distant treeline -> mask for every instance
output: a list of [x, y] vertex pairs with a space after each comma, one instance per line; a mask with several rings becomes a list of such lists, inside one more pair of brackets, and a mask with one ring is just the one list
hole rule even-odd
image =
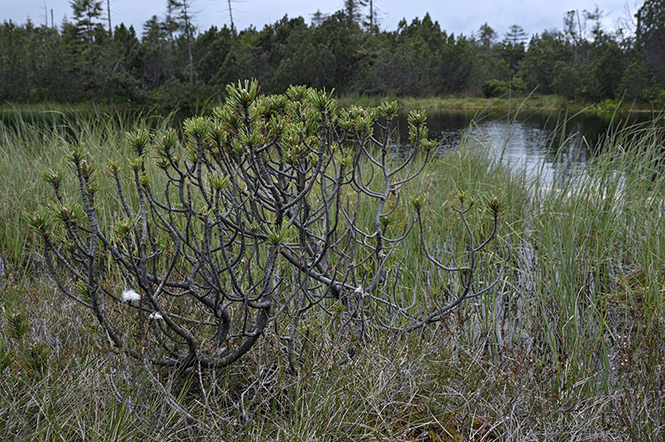
[[563, 19], [563, 28], [529, 36], [517, 24], [501, 37], [487, 23], [471, 36], [449, 34], [427, 15], [410, 23], [403, 20], [395, 31], [381, 31], [372, 20], [366, 21], [356, 2], [346, 0], [346, 8], [331, 15], [314, 14], [309, 25], [304, 18], [285, 18], [260, 30], [251, 27], [238, 32], [233, 26], [196, 31], [187, 1], [168, 0], [167, 18], [153, 17], [144, 24], [141, 34], [121, 24], [110, 31], [103, 19], [101, 1], [76, 0], [71, 3], [74, 17], [59, 28], [5, 22], [0, 27], [0, 99], [15, 102], [37, 102], [47, 100], [62, 102], [94, 101], [173, 104], [191, 103], [221, 96], [227, 83], [247, 78], [258, 78], [264, 93], [283, 92], [290, 84], [302, 84], [319, 88], [334, 88], [341, 94], [412, 96], [460, 95], [485, 96], [517, 95], [529, 93], [561, 95], [571, 99], [597, 101], [620, 98], [658, 105], [665, 101], [665, 0], [647, 0], [638, 12], [635, 32], [605, 31], [601, 25], [602, 11], [570, 11]]

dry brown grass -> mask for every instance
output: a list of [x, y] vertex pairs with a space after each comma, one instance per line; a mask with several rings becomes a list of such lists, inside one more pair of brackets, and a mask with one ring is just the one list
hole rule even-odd
[[[302, 367], [296, 375], [286, 373], [283, 349], [269, 334], [244, 362], [228, 369], [197, 374], [163, 371], [127, 360], [95, 336], [99, 332], [93, 317], [82, 316], [70, 302], [63, 302], [47, 281], [39, 278], [19, 281], [3, 281], [5, 315], [0, 318], [0, 340], [8, 343], [14, 361], [1, 373], [0, 432], [8, 440], [197, 440], [366, 441], [615, 440], [654, 440], [663, 432], [664, 378], [660, 353], [662, 330], [654, 330], [652, 342], [634, 343], [629, 335], [622, 338], [607, 373], [581, 368], [574, 375], [568, 361], [554, 361], [536, 341], [538, 332], [524, 335], [500, 346], [493, 331], [478, 329], [476, 306], [422, 333], [399, 336], [378, 333], [350, 359], [343, 345], [327, 335], [305, 350]], [[23, 337], [13, 337], [11, 317], [21, 311], [31, 327]], [[47, 350], [46, 364], [39, 369], [31, 360], [31, 350], [43, 342]], [[570, 370], [570, 384], [558, 385], [552, 378]]]

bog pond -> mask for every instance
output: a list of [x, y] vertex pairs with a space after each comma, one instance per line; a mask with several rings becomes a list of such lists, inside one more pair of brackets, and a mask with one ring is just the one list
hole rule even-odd
[[[652, 120], [651, 114], [636, 114], [612, 115], [586, 114], [568, 115], [564, 112], [555, 112], [529, 111], [509, 114], [505, 112], [470, 112], [443, 110], [429, 110], [427, 114], [430, 137], [440, 140], [442, 151], [454, 150], [462, 143], [466, 142], [487, 150], [495, 157], [514, 168], [521, 170], [526, 169], [527, 174], [533, 177], [537, 175], [547, 183], [561, 179], [567, 179], [582, 170], [603, 138], [627, 126], [647, 123]], [[400, 123], [400, 127], [407, 128], [405, 114]]]
[[[649, 113], [635, 114], [592, 114], [582, 113], [571, 115], [564, 112], [525, 111], [508, 113], [504, 111], [468, 111], [441, 109], [428, 109], [427, 113], [430, 138], [439, 139], [442, 153], [456, 149], [462, 142], [468, 142], [477, 147], [487, 149], [494, 156], [517, 170], [525, 170], [531, 176], [538, 176], [547, 183], [570, 176], [583, 169], [598, 144], [605, 136], [629, 125], [650, 122], [653, 116]], [[81, 117], [105, 118], [109, 116], [100, 111], [45, 111], [22, 113], [3, 110], [0, 114], [0, 125], [11, 127], [20, 121], [56, 127], [65, 128]], [[128, 122], [138, 117], [152, 121], [157, 127], [168, 118], [177, 125], [192, 114], [186, 111], [172, 112], [168, 114], [157, 111], [146, 111], [123, 110], [109, 115], [125, 122], [124, 126], [130, 129]], [[407, 112], [400, 114], [398, 124], [401, 142], [406, 142], [408, 137]]]

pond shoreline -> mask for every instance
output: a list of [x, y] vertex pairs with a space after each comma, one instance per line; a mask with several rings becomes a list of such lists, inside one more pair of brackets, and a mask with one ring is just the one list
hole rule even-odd
[[566, 111], [570, 113], [593, 114], [657, 114], [663, 112], [663, 109], [655, 109], [645, 103], [631, 103], [614, 100], [608, 100], [598, 103], [570, 101], [561, 96], [545, 95], [537, 96], [502, 98], [456, 97], [383, 97], [344, 96], [338, 99], [341, 106], [345, 107], [354, 104], [368, 106], [374, 106], [386, 101], [396, 100], [403, 109], [449, 110], [470, 111], [505, 111], [509, 112], [522, 111], [531, 111], [554, 112]]
[[[501, 111], [508, 112], [527, 111], [558, 112], [565, 111], [571, 113], [607, 115], [614, 114], [661, 114], [665, 109], [657, 109], [647, 103], [626, 102], [618, 100], [607, 100], [598, 103], [588, 102], [570, 101], [560, 96], [551, 95], [531, 96], [522, 96], [506, 98], [460, 97], [443, 97], [439, 96], [425, 97], [363, 96], [344, 95], [337, 98], [340, 107], [349, 107], [353, 105], [376, 106], [387, 101], [397, 101], [403, 110], [421, 109], [430, 110], [473, 111]], [[0, 114], [11, 113], [60, 112], [122, 112], [135, 111], [168, 113], [186, 110], [195, 114], [201, 114], [223, 103], [223, 99], [219, 101], [206, 100], [204, 104], [185, 103], [175, 107], [160, 104], [132, 103], [97, 103], [93, 102], [67, 103], [50, 102], [26, 103], [4, 102], [0, 103]]]

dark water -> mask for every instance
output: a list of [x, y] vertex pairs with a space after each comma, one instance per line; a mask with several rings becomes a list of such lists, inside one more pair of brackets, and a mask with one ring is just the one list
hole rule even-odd
[[[440, 140], [443, 151], [456, 148], [463, 142], [467, 141], [481, 148], [485, 148], [505, 163], [516, 169], [525, 169], [529, 175], [533, 176], [537, 174], [547, 182], [551, 182], [556, 177], [565, 178], [584, 168], [585, 164], [598, 148], [604, 137], [610, 132], [632, 124], [644, 123], [650, 120], [650, 114], [603, 115], [593, 114], [570, 116], [563, 112], [525, 112], [509, 114], [500, 112], [482, 113], [442, 110], [430, 111], [428, 113], [428, 126], [430, 130], [430, 137]], [[406, 116], [402, 116], [401, 127], [406, 127]]]

